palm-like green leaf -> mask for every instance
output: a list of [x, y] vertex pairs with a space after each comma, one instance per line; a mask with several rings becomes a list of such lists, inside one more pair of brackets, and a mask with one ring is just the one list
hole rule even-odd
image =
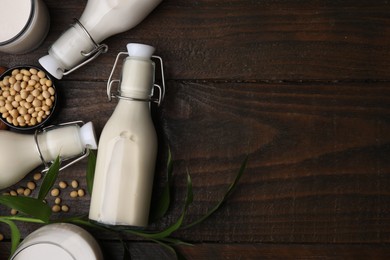
[[164, 230], [156, 233], [150, 233], [132, 230], [123, 230], [130, 233], [131, 233], [135, 235], [138, 235], [148, 239], [156, 239], [156, 240], [165, 238], [170, 236], [172, 233], [180, 228], [182, 224], [189, 205], [191, 204], [193, 200], [192, 181], [190, 176], [188, 172], [187, 173], [187, 193], [186, 195], [185, 204], [183, 208], [182, 213], [176, 222]]
[[86, 177], [87, 189], [90, 195], [92, 194], [93, 184], [95, 172], [96, 162], [96, 154], [94, 150], [90, 150], [89, 153], [88, 160]]
[[168, 210], [170, 205], [171, 199], [171, 189], [173, 181], [172, 180], [173, 166], [173, 162], [171, 152], [169, 148], [168, 152], [167, 167], [167, 177], [166, 183], [163, 189], [162, 193], [159, 197], [159, 199], [156, 205], [151, 209], [151, 213], [150, 213], [152, 221], [156, 221], [164, 216]]
[[122, 240], [121, 241], [123, 248], [124, 251], [123, 256], [123, 260], [131, 260], [131, 253], [129, 248], [126, 242]]
[[39, 191], [38, 198], [39, 200], [43, 200], [46, 196], [50, 190], [53, 186], [57, 178], [59, 172], [60, 166], [60, 158], [58, 155], [56, 159], [53, 163], [45, 175], [45, 177], [42, 183]]
[[216, 206], [215, 206], [204, 215], [204, 216], [197, 220], [191, 223], [184, 227], [182, 228], [184, 229], [189, 228], [198, 224], [199, 224], [205, 220], [217, 211], [231, 194], [237, 185], [246, 167], [248, 159], [248, 157], [246, 157], [243, 162], [238, 173], [235, 178], [234, 182], [230, 185], [227, 191], [223, 197], [217, 204]]
[[51, 211], [50, 207], [41, 200], [29, 197], [2, 195], [0, 195], [0, 203], [13, 209], [15, 209], [25, 214], [32, 216], [41, 220], [46, 223], [48, 222], [51, 215]]
[[15, 252], [20, 242], [20, 238], [21, 238], [20, 232], [18, 228], [13, 221], [0, 217], [0, 222], [6, 223], [10, 228], [11, 232], [11, 250], [10, 255], [13, 255]]

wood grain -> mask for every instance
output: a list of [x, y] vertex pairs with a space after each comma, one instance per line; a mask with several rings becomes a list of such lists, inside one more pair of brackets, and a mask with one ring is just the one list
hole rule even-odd
[[[388, 15], [390, 8], [387, 1], [381, 0], [375, 2], [367, 0], [334, 2], [330, 1], [313, 1], [307, 2], [287, 0], [273, 1], [231, 0], [227, 1], [207, 0], [194, 1], [186, 0], [164, 0], [160, 6], [138, 26], [127, 32], [111, 37], [105, 41], [109, 46], [109, 52], [98, 59], [92, 67], [82, 68], [67, 79], [94, 79], [107, 80], [109, 73], [109, 69], [119, 51], [123, 51], [128, 42], [143, 42], [156, 46], [158, 54], [165, 58], [167, 79], [231, 79], [238, 80], [249, 79], [272, 80], [389, 80], [390, 57], [388, 41], [390, 23]], [[87, 1], [70, 0], [65, 4], [58, 5], [57, 1], [47, 0], [51, 16], [51, 27], [50, 32], [43, 46], [28, 56], [4, 57], [3, 60], [11, 65], [30, 63], [36, 63], [37, 59], [45, 54], [48, 48], [73, 21], [80, 16]]]
[[[167, 147], [171, 148], [174, 161], [174, 183], [173, 204], [165, 218], [150, 225], [150, 229], [159, 230], [172, 224], [180, 215], [186, 190], [185, 177], [187, 170], [191, 175], [194, 187], [194, 200], [185, 219], [185, 225], [198, 219], [217, 203], [233, 180], [244, 158], [249, 155], [248, 166], [238, 187], [221, 210], [200, 225], [176, 232], [173, 236], [195, 244], [195, 247], [180, 247], [180, 251], [189, 259], [309, 259], [388, 259], [390, 238], [390, 90], [389, 86], [390, 64], [390, 4], [386, 1], [293, 1], [289, 0], [267, 1], [165, 0], [149, 17], [131, 31], [108, 38], [109, 51], [91, 64], [55, 83], [61, 95], [61, 105], [53, 123], [78, 120], [93, 121], [98, 137], [116, 105], [116, 101], [106, 102], [106, 83], [116, 55], [129, 42], [142, 42], [154, 45], [164, 60], [167, 83], [166, 99], [160, 108], [152, 107], [153, 118], [158, 132], [160, 148], [158, 157], [153, 202], [158, 197], [164, 182]], [[32, 53], [19, 56], [0, 54], [0, 65], [9, 67], [22, 64], [37, 64], [37, 59], [45, 54], [50, 45], [83, 10], [86, 1], [62, 1], [46, 0], [52, 19], [49, 35], [41, 47]], [[125, 236], [136, 259], [171, 259], [168, 252], [137, 237]], [[109, 259], [121, 259], [122, 245], [105, 234], [89, 230], [101, 242]], [[88, 213], [89, 196], [72, 201], [66, 189], [62, 195], [71, 210], [68, 214], [53, 217], [73, 216]], [[85, 189], [86, 161], [61, 172], [60, 180], [77, 179]], [[0, 243], [0, 259], [8, 257], [3, 248], [9, 249], [9, 230], [0, 223], [0, 232], [6, 235], [6, 242]], [[18, 222], [23, 238], [40, 226]], [[0, 205], [0, 215], [9, 214], [9, 210]], [[26, 185], [32, 174], [14, 187]]]
[[[300, 245], [285, 245], [263, 244], [217, 244], [203, 243], [194, 247], [188, 246], [180, 246], [180, 254], [190, 260], [197, 259], [282, 259], [280, 258], [293, 260], [298, 259], [341, 259], [345, 260], [364, 259], [388, 259], [390, 256], [390, 252], [388, 247], [381, 245], [339, 245], [335, 246], [327, 245], [310, 245], [306, 244]], [[172, 259], [172, 255], [157, 245], [154, 244], [137, 242], [128, 244], [131, 253], [132, 259], [136, 260], [149, 259]], [[117, 260], [122, 260], [123, 249], [120, 245], [107, 242], [101, 242], [100, 244], [106, 259]], [[6, 251], [10, 248], [10, 243], [2, 243]], [[0, 258], [5, 258], [8, 256], [2, 251], [0, 251]]]

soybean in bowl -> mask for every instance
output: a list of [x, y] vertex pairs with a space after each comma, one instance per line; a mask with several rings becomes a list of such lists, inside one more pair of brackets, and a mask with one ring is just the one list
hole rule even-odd
[[0, 119], [8, 126], [12, 129], [21, 130], [33, 130], [41, 127], [49, 121], [53, 114], [57, 103], [57, 93], [51, 76], [41, 69], [34, 66], [19, 66], [8, 69], [0, 77]]

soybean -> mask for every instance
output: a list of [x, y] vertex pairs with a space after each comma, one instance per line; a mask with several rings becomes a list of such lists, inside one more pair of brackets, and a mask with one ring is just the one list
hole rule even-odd
[[52, 206], [52, 212], [56, 213], [60, 211], [61, 209], [61, 207], [60, 206], [56, 204], [57, 205]]
[[73, 191], [71, 192], [70, 193], [70, 197], [75, 198], [78, 196], [78, 192], [77, 191]]
[[27, 188], [24, 190], [24, 191], [23, 195], [26, 196], [27, 196], [31, 195], [31, 191], [32, 193], [31, 189]]
[[61, 202], [61, 198], [57, 197], [54, 202], [55, 202], [55, 204], [59, 205]]
[[58, 188], [54, 188], [51, 192], [51, 194], [54, 198], [55, 197], [59, 196], [60, 192]]
[[77, 188], [79, 184], [78, 185], [78, 181], [74, 180], [71, 182], [71, 186], [74, 188]]
[[78, 196], [81, 197], [85, 196], [85, 191], [83, 189], [79, 189], [77, 192]]
[[67, 184], [65, 181], [61, 181], [59, 182], [59, 186], [62, 190], [63, 189], [67, 188], [68, 185]]
[[36, 184], [33, 182], [31, 181], [27, 183], [27, 187], [31, 190], [34, 190], [36, 188]]
[[35, 173], [33, 177], [34, 180], [37, 181], [41, 179], [42, 175], [41, 173]]

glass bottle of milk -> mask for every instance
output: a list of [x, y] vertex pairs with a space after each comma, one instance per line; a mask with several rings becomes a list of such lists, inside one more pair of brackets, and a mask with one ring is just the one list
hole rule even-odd
[[[112, 115], [107, 122], [103, 129], [99, 142], [93, 189], [89, 214], [89, 219], [105, 224], [112, 225], [147, 226], [151, 198], [157, 151], [157, 137], [150, 113], [150, 103], [154, 85], [155, 64], [152, 60], [154, 48], [150, 46], [141, 44], [127, 44], [128, 53], [119, 53], [108, 83], [108, 90], [109, 100], [111, 96], [111, 85], [119, 80], [111, 80], [118, 59], [121, 54], [129, 54], [124, 62], [117, 97], [119, 101]], [[162, 91], [160, 87], [160, 101]]]

